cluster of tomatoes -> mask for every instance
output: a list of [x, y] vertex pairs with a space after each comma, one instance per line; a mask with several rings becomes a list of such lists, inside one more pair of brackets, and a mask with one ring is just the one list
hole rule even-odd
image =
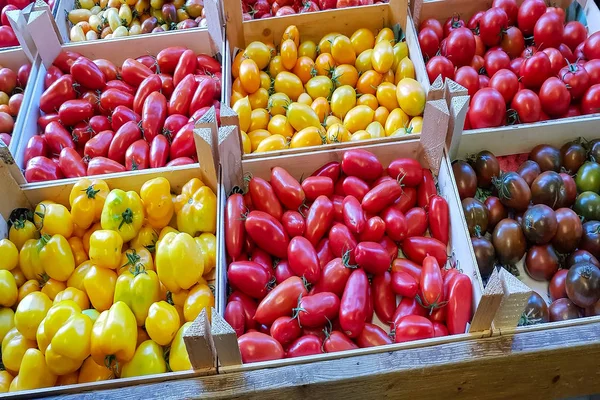
[[72, 42], [132, 36], [142, 34], [200, 27], [206, 28], [207, 24], [202, 0], [175, 0], [171, 1], [157, 0], [131, 0], [124, 2], [117, 0], [80, 0], [75, 3], [76, 8], [68, 12], [67, 19], [73, 25], [69, 33], [69, 37]]
[[432, 19], [425, 20], [420, 26], [419, 41], [423, 55], [428, 59], [426, 67], [431, 82], [440, 75], [455, 80], [467, 89], [472, 99], [465, 124], [465, 129], [474, 129], [496, 127], [507, 124], [526, 123], [596, 113], [600, 107], [600, 33], [595, 33], [588, 38], [586, 27], [578, 21], [565, 22], [565, 12], [562, 8], [548, 7], [543, 0], [526, 0], [518, 7], [516, 0], [494, 0], [490, 10], [477, 12], [467, 23], [458, 16], [450, 17], [443, 26], [439, 21]]
[[243, 15], [244, 20], [258, 19], [283, 16], [288, 15], [340, 8], [360, 6], [377, 4], [387, 2], [386, 0], [382, 1], [366, 0], [241, 0]]
[[31, 70], [31, 64], [27, 63], [19, 68], [18, 72], [13, 71], [12, 69], [0, 66], [0, 139], [8, 146], [11, 141], [14, 125], [22, 104], [24, 95], [23, 93], [27, 84]]
[[[250, 180], [247, 194], [233, 194], [228, 198], [225, 213], [226, 250], [230, 260], [226, 276], [231, 289], [224, 317], [237, 333], [243, 363], [340, 351], [463, 333], [472, 313], [472, 285], [469, 277], [454, 268], [446, 269], [449, 234], [449, 207], [444, 198], [438, 195], [432, 174], [414, 159], [398, 158], [385, 169], [373, 153], [360, 149], [345, 152], [342, 161], [324, 165], [300, 183], [283, 168], [272, 168], [270, 182], [256, 176]], [[407, 258], [398, 256], [399, 247]]]
[[219, 116], [221, 89], [221, 65], [216, 59], [204, 54], [196, 55], [192, 50], [176, 45], [160, 51], [157, 56], [146, 55], [133, 59], [127, 58], [119, 68], [107, 59], [92, 60], [72, 51], [63, 51], [48, 70], [44, 81], [46, 89], [41, 96], [39, 106], [43, 113], [37, 121], [42, 133], [31, 138], [27, 144], [24, 157], [26, 180], [32, 182], [153, 168], [191, 164], [197, 161], [193, 132], [195, 122], [214, 106]]
[[485, 151], [478, 153], [470, 162], [458, 161], [452, 164], [473, 246], [482, 276], [489, 276], [497, 262], [516, 273], [515, 264], [523, 260], [524, 270], [534, 281], [549, 282], [549, 297], [552, 302], [549, 307], [538, 293], [534, 293], [524, 314], [522, 324], [556, 321], [600, 314], [600, 211], [600, 141], [591, 142], [588, 149], [579, 141], [572, 141], [559, 149], [549, 145], [538, 145], [530, 152], [527, 161], [505, 165], [508, 172], [501, 172], [500, 162], [492, 153]]
[[350, 37], [336, 33], [326, 34], [318, 44], [309, 40], [301, 41], [297, 26], [288, 26], [284, 33], [277, 53], [274, 44], [254, 42], [236, 56], [232, 64], [233, 84], [231, 102], [233, 109], [239, 116], [244, 153], [261, 152], [313, 146], [324, 144], [377, 138], [421, 132], [426, 93], [415, 77], [414, 65], [408, 56], [408, 48], [405, 42], [396, 42], [392, 29], [384, 28], [376, 35], [369, 29], [359, 29]]

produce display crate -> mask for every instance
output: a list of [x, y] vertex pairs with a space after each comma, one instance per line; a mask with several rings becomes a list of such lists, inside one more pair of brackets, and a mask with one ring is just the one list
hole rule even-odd
[[[429, 18], [433, 18], [443, 23], [449, 18], [459, 14], [466, 21], [476, 13], [491, 8], [493, 0], [479, 0], [475, 1], [465, 0], [429, 0], [415, 3], [413, 14], [414, 26], [418, 27], [421, 22]], [[538, 132], [546, 131], [553, 125], [566, 126], [562, 123], [569, 123], [569, 129], [585, 129], [586, 126], [600, 117], [596, 115], [588, 115], [552, 120], [492, 128], [466, 130], [462, 139], [466, 142], [471, 142], [472, 136], [479, 134], [500, 133], [506, 134], [511, 131], [523, 138], [534, 137]], [[591, 34], [600, 31], [600, 11], [594, 0], [558, 0], [552, 2], [552, 6], [568, 9], [573, 3], [577, 3], [581, 6], [587, 22], [588, 33]], [[417, 45], [415, 51], [423, 58], [420, 46]], [[525, 0], [516, 0], [519, 5]], [[449, 155], [455, 155], [452, 150]], [[520, 143], [516, 142], [512, 144], [518, 145]], [[426, 74], [425, 79], [429, 80]]]
[[[41, 114], [39, 107], [39, 101], [44, 89], [44, 80], [46, 73], [46, 64], [50, 65], [54, 58], [62, 50], [68, 50], [77, 52], [92, 59], [105, 58], [119, 66], [126, 59], [148, 54], [155, 55], [163, 49], [175, 45], [184, 46], [198, 53], [210, 54], [219, 58], [223, 66], [223, 73], [228, 70], [229, 59], [226, 42], [218, 35], [213, 35], [209, 30], [188, 30], [174, 33], [160, 33], [152, 36], [144, 35], [128, 38], [122, 38], [106, 41], [99, 40], [93, 42], [75, 43], [67, 44], [55, 49], [54, 56], [51, 60], [43, 60], [39, 68], [39, 72], [31, 84], [31, 99], [28, 104], [18, 142], [15, 146], [14, 157], [16, 165], [21, 169], [25, 168], [23, 157], [28, 140], [33, 136], [37, 134], [39, 129], [37, 123], [38, 118]], [[228, 102], [228, 97], [224, 86], [221, 95], [221, 103]], [[21, 185], [26, 183], [24, 176], [16, 174], [15, 178]], [[165, 167], [155, 169], [159, 172], [169, 170]], [[53, 41], [49, 40], [51, 46]], [[38, 43], [38, 48], [42, 45]]]

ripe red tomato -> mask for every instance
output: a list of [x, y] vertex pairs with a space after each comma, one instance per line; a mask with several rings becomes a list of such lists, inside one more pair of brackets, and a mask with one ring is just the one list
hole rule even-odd
[[391, 323], [396, 309], [396, 294], [392, 289], [392, 281], [391, 274], [387, 271], [384, 272], [373, 277], [371, 289], [375, 314], [376, 314], [379, 320], [387, 324]]
[[257, 306], [256, 301], [250, 297], [238, 291], [233, 291], [228, 298], [228, 302], [239, 301], [242, 305], [244, 310], [245, 320], [245, 326], [246, 330], [253, 329], [256, 324], [254, 320], [254, 316], [256, 312]]
[[64, 75], [61, 70], [57, 67], [53, 65], [51, 65], [47, 70], [44, 80], [44, 89], [46, 89], [55, 81], [60, 77]]
[[600, 59], [600, 31], [593, 34], [583, 42], [583, 54], [587, 60]]
[[141, 116], [133, 111], [129, 108], [125, 106], [121, 105], [116, 107], [113, 112], [111, 116], [111, 126], [113, 131], [116, 131], [127, 122], [131, 121], [137, 123], [141, 122]]
[[309, 240], [302, 236], [298, 236], [291, 239], [287, 249], [287, 257], [289, 264], [291, 270], [298, 276], [304, 277], [308, 282], [314, 284], [320, 279], [321, 271], [318, 256], [313, 246]]
[[98, 90], [103, 89], [106, 83], [106, 79], [103, 73], [96, 64], [86, 57], [81, 56], [70, 66], [70, 72], [73, 77], [74, 81], [87, 88], [94, 90]]
[[364, 211], [371, 214], [378, 214], [387, 207], [397, 201], [402, 194], [402, 188], [398, 182], [393, 179], [389, 179], [373, 187], [364, 197], [361, 204]]
[[351, 196], [346, 196], [343, 201], [342, 205], [343, 209], [343, 219], [344, 223], [349, 229], [352, 233], [356, 234], [360, 234], [365, 228], [367, 224], [365, 214], [361, 205], [355, 197]]
[[413, 315], [408, 315], [395, 322], [395, 342], [399, 343], [416, 340], [426, 339], [434, 337], [433, 323], [423, 316]]
[[24, 163], [26, 166], [30, 159], [38, 156], [42, 156], [46, 157], [48, 152], [48, 147], [45, 140], [43, 136], [39, 135], [33, 135], [29, 140], [25, 149], [24, 154]]
[[479, 22], [479, 34], [484, 44], [489, 47], [499, 45], [502, 39], [502, 32], [508, 28], [508, 17], [505, 11], [501, 8], [491, 8], [482, 16]]
[[577, 46], [586, 40], [587, 36], [587, 31], [584, 25], [578, 21], [572, 21], [567, 23], [564, 27], [563, 39], [563, 43], [569, 47], [573, 52], [577, 47]]
[[429, 18], [420, 23], [419, 30], [420, 31], [426, 28], [430, 28], [435, 32], [438, 39], [440, 42], [444, 37], [444, 31], [442, 26], [440, 22], [437, 20], [433, 18]]
[[534, 29], [534, 41], [541, 49], [551, 47], [557, 48], [562, 43], [564, 31], [563, 21], [559, 15], [555, 12], [547, 12], [540, 16], [540, 17], [536, 23]]
[[366, 223], [364, 230], [360, 233], [359, 240], [361, 242], [369, 241], [374, 242], [379, 242], [383, 237], [385, 233], [385, 223], [379, 216], [375, 216], [370, 218]]
[[524, 62], [524, 58], [520, 57], [519, 57], [512, 60], [511, 59], [510, 69], [515, 75], [519, 76], [522, 63]]
[[526, 58], [521, 67], [520, 75], [521, 77], [521, 82], [528, 88], [535, 89], [540, 88], [545, 81], [551, 76], [551, 64], [547, 55], [542, 52], [538, 52], [527, 58]]
[[111, 61], [104, 59], [97, 59], [92, 61], [102, 72], [106, 80], [109, 81], [116, 80], [119, 75], [119, 69]]
[[296, 179], [289, 174], [284, 168], [276, 167], [271, 170], [271, 186], [277, 197], [285, 207], [291, 210], [296, 210], [305, 202], [305, 194], [301, 186]]
[[254, 210], [249, 213], [245, 221], [245, 228], [249, 238], [258, 246], [272, 255], [279, 258], [286, 258], [289, 239], [280, 222], [268, 213], [262, 211]]
[[435, 257], [439, 266], [443, 267], [446, 263], [447, 258], [446, 251], [446, 247], [443, 243], [436, 239], [428, 237], [419, 237], [415, 236], [415, 237], [406, 238], [401, 245], [403, 252], [408, 259], [419, 264], [422, 264], [425, 257], [429, 255]]
[[147, 169], [149, 164], [149, 146], [147, 141], [143, 139], [139, 139], [130, 145], [126, 151], [125, 164], [126, 169], [131, 171]]
[[529, 89], [522, 89], [516, 93], [511, 103], [510, 109], [515, 110], [518, 117], [517, 123], [528, 123], [540, 121], [541, 111], [541, 103], [537, 94]]
[[[57, 111], [61, 104], [68, 100], [72, 100], [76, 98], [76, 94], [73, 85], [74, 83], [72, 75], [63, 75], [51, 84], [41, 95], [39, 104], [40, 110], [47, 114], [52, 113]], [[0, 76], [0, 81], [2, 83], [2, 77]], [[3, 85], [0, 83], [0, 90]]]
[[540, 89], [539, 94], [542, 110], [551, 117], [560, 117], [567, 113], [571, 100], [571, 96], [567, 87], [559, 78], [551, 77], [545, 81]]
[[152, 70], [140, 62], [134, 59], [128, 58], [123, 63], [121, 69], [121, 77], [124, 82], [136, 88], [139, 86], [146, 77], [153, 74]]
[[479, 90], [472, 99], [468, 115], [471, 126], [474, 129], [497, 127], [503, 125], [506, 113], [505, 100], [501, 93], [497, 90], [492, 88], [484, 88]]
[[449, 240], [449, 219], [450, 217], [448, 204], [444, 198], [438, 195], [431, 196], [429, 207], [429, 229], [432, 237], [447, 245]]
[[61, 151], [59, 157], [59, 161], [58, 165], [63, 175], [67, 178], [73, 178], [82, 177], [87, 175], [87, 165], [83, 162], [82, 157], [78, 154], [76, 150], [72, 148], [65, 147]]
[[546, 48], [542, 51], [548, 56], [551, 64], [551, 75], [558, 75], [560, 69], [567, 65], [567, 62], [560, 51], [554, 48], [550, 47], [551, 48]]
[[446, 45], [442, 51], [442, 55], [448, 58], [454, 65], [458, 67], [466, 65], [469, 65], [474, 55], [475, 55], [476, 45], [473, 33], [467, 28], [460, 28], [452, 30], [446, 40]]
[[450, 282], [447, 294], [447, 311], [446, 324], [450, 335], [465, 333], [467, 324], [471, 320], [472, 306], [472, 284], [470, 279], [466, 274], [458, 273]]
[[339, 318], [340, 324], [344, 332], [351, 338], [356, 338], [361, 332], [365, 325], [365, 322], [368, 316], [365, 306], [369, 300], [369, 282], [365, 271], [361, 269], [357, 269], [353, 271], [348, 279], [340, 304]]
[[577, 64], [570, 64], [570, 65], [562, 68], [557, 76], [566, 84], [573, 100], [577, 100], [583, 96], [591, 84], [590, 82], [590, 78], [584, 66]]
[[333, 221], [333, 203], [326, 196], [319, 196], [310, 207], [306, 219], [306, 231], [305, 236], [314, 246], [318, 244], [321, 239], [329, 229]]
[[331, 178], [325, 176], [321, 176], [315, 177], [311, 176], [304, 179], [301, 185], [307, 200], [311, 202], [321, 195], [328, 197], [332, 196], [334, 192], [334, 184]]
[[406, 237], [408, 229], [406, 219], [404, 215], [401, 211], [394, 207], [389, 207], [381, 213], [381, 217], [385, 223], [385, 228], [387, 236], [394, 241], [398, 242], [402, 241]]
[[133, 105], [133, 111], [141, 115], [143, 108], [144, 102], [149, 95], [154, 92], [158, 92], [162, 87], [162, 82], [156, 73], [147, 77], [143, 80], [135, 94]]
[[63, 125], [68, 126], [72, 126], [82, 121], [90, 119], [94, 115], [94, 111], [93, 106], [86, 100], [82, 100], [77, 99], [73, 100], [67, 100], [60, 106], [59, 111], [59, 116], [61, 121]]
[[188, 115], [192, 98], [198, 84], [193, 75], [190, 74], [183, 78], [175, 88], [169, 101], [168, 110], [169, 115], [176, 114]]
[[467, 28], [474, 30], [478, 29], [480, 19], [485, 13], [485, 11], [479, 11], [473, 15], [469, 20], [467, 23]]
[[382, 274], [389, 269], [391, 260], [387, 251], [381, 244], [374, 242], [361, 242], [356, 247], [354, 254], [356, 259], [356, 263], [362, 268], [369, 273], [376, 275]]
[[504, 10], [507, 15], [508, 19], [508, 25], [513, 26], [517, 23], [518, 14], [519, 8], [515, 0], [494, 0], [491, 7], [498, 7]]
[[436, 56], [427, 61], [426, 68], [430, 82], [433, 82], [440, 74], [444, 78], [454, 79], [454, 67], [451, 61], [445, 57], [441, 56]]
[[62, 179], [63, 175], [57, 163], [46, 157], [42, 156], [37, 156], [30, 159], [27, 163], [25, 174], [25, 178], [29, 183], [53, 180]]
[[124, 172], [126, 171], [125, 167], [121, 164], [111, 159], [103, 157], [95, 157], [89, 161], [87, 171], [88, 176], [105, 174], [112, 173]]
[[295, 211], [287, 211], [282, 215], [282, 219], [281, 221], [284, 228], [288, 235], [292, 238], [297, 236], [301, 236], [304, 234], [306, 226], [304, 218], [299, 212]]
[[44, 131], [46, 143], [51, 154], [55, 155], [59, 155], [63, 148], [69, 147], [70, 148], [75, 148], [75, 144], [70, 134], [60, 123], [56, 122], [50, 122], [46, 127], [45, 131]]
[[232, 301], [227, 304], [224, 314], [224, 318], [227, 323], [233, 328], [236, 333], [238, 337], [244, 334], [245, 330], [245, 317], [243, 305], [240, 301]]
[[470, 64], [470, 66], [474, 69], [479, 73], [482, 69], [484, 66], [484, 62], [483, 53], [482, 55], [478, 55], [476, 54]]
[[11, 26], [2, 25], [4, 26], [0, 26], [0, 48], [16, 46], [20, 45], [13, 30]]
[[425, 28], [421, 29], [418, 35], [419, 44], [422, 52], [426, 60], [432, 57], [434, 57], [439, 49], [440, 41], [435, 31], [431, 28]]
[[297, 357], [313, 355], [319, 354], [323, 352], [323, 346], [322, 342], [320, 338], [312, 334], [308, 334], [300, 337], [290, 344], [286, 351], [286, 358], [290, 358]]
[[584, 95], [581, 101], [581, 114], [592, 114], [600, 112], [600, 84], [596, 84], [591, 86]]
[[259, 304], [253, 319], [259, 323], [268, 325], [272, 324], [276, 319], [282, 316], [290, 316], [293, 308], [297, 306], [299, 296], [306, 296], [308, 292], [304, 286], [301, 278], [295, 276], [289, 278], [275, 287], [267, 295]]
[[113, 140], [110, 145], [107, 157], [120, 163], [125, 163], [125, 154], [128, 147], [136, 141], [142, 138], [142, 135], [139, 127], [134, 121], [129, 121], [119, 128], [114, 136]]
[[484, 65], [488, 76], [490, 77], [494, 76], [497, 72], [501, 70], [510, 68], [510, 58], [507, 53], [506, 53], [500, 49], [496, 50], [491, 50], [487, 52], [484, 58]]
[[426, 256], [423, 261], [423, 266], [421, 270], [421, 277], [420, 281], [422, 296], [422, 302], [425, 307], [437, 308], [443, 300], [444, 293], [443, 292], [443, 281], [439, 265], [434, 257]]
[[156, 91], [149, 94], [146, 98], [144, 102], [141, 115], [142, 119], [141, 125], [144, 137], [149, 143], [159, 134], [160, 134], [167, 116], [167, 100], [163, 94], [158, 91]]
[[169, 142], [165, 135], [157, 135], [152, 141], [150, 145], [149, 154], [149, 164], [150, 168], [156, 168], [163, 167], [166, 165], [169, 154]]
[[408, 158], [399, 158], [392, 161], [389, 165], [386, 171], [391, 178], [400, 181], [405, 186], [404, 189], [408, 189], [405, 187], [416, 187], [422, 182], [423, 176], [423, 170], [420, 164], [417, 160]]
[[364, 329], [361, 333], [355, 340], [356, 344], [361, 348], [371, 347], [384, 345], [393, 343], [388, 334], [381, 328], [379, 326], [369, 323], [365, 323]]
[[264, 298], [268, 291], [268, 286], [271, 276], [263, 266], [253, 261], [234, 261], [228, 266], [227, 273], [227, 278], [230, 285], [234, 288], [253, 298], [260, 299]]
[[302, 327], [316, 328], [324, 326], [329, 321], [333, 321], [338, 315], [340, 304], [340, 300], [337, 295], [331, 292], [321, 292], [315, 294], [303, 297], [300, 300], [298, 306], [298, 321]]
[[588, 74], [590, 79], [590, 85], [600, 84], [600, 59], [595, 59], [597, 60], [593, 60], [587, 61], [584, 65], [584, 67]]
[[238, 193], [234, 193], [227, 199], [225, 213], [225, 231], [226, 249], [229, 256], [233, 259], [237, 259], [242, 254], [242, 247], [245, 240], [245, 233], [242, 216], [246, 212], [246, 208], [242, 195]]
[[157, 54], [156, 59], [159, 68], [162, 73], [171, 74], [174, 72], [178, 62], [181, 56], [188, 48], [181, 46], [172, 46], [162, 50]]
[[417, 295], [419, 286], [416, 279], [411, 275], [407, 272], [403, 271], [394, 271], [391, 275], [391, 287], [394, 292], [399, 295], [404, 297], [413, 298]]
[[319, 281], [314, 287], [313, 291], [314, 293], [331, 292], [340, 297], [342, 296], [347, 281], [352, 271], [352, 269], [340, 258], [335, 258], [331, 260], [323, 267], [321, 277]]
[[[443, 27], [443, 37], [448, 37], [449, 35], [453, 30], [461, 28], [466, 26], [465, 22], [459, 17], [455, 15], [455, 16], [448, 18]], [[442, 40], [441, 37], [440, 40]]]
[[503, 35], [501, 43], [502, 48], [508, 55], [512, 59], [519, 57], [525, 48], [525, 41], [522, 32], [516, 26], [510, 26]]
[[279, 221], [281, 219], [283, 212], [282, 207], [271, 185], [265, 180], [259, 177], [253, 177], [248, 184], [248, 190], [252, 199], [252, 203], [257, 210], [265, 212], [269, 214]]
[[98, 157], [107, 157], [110, 145], [112, 142], [114, 135], [113, 131], [107, 130], [98, 133], [85, 143], [84, 150], [84, 155], [91, 158]]
[[501, 69], [492, 76], [489, 83], [489, 87], [498, 90], [504, 99], [507, 104], [511, 102], [514, 96], [517, 92], [519, 88], [519, 83], [518, 78], [513, 72], [508, 69]]
[[349, 262], [354, 263], [355, 258], [354, 251], [358, 243], [346, 225], [335, 223], [331, 228], [329, 232], [329, 244], [332, 254], [336, 257], [342, 257], [348, 252], [351, 261]]
[[130, 109], [133, 107], [133, 95], [129, 93], [113, 88], [109, 88], [103, 92], [100, 96], [100, 104], [101, 112], [107, 115], [112, 113], [117, 107], [121, 105], [126, 107]]
[[342, 171], [348, 176], [354, 176], [368, 182], [373, 181], [379, 177], [380, 177], [383, 171], [383, 167], [380, 162], [374, 154], [368, 151], [360, 149], [352, 149], [354, 150], [349, 150], [344, 153], [341, 164]]
[[331, 178], [335, 183], [339, 180], [341, 172], [341, 166], [339, 162], [330, 162], [324, 165], [311, 174], [311, 176], [327, 176]]
[[270, 328], [270, 335], [278, 341], [282, 346], [286, 346], [298, 338], [303, 333], [298, 322], [298, 318], [291, 317], [287, 316], [283, 316], [276, 319], [273, 323]]
[[249, 332], [242, 335], [238, 338], [238, 343], [243, 363], [248, 363], [273, 360], [284, 358], [284, 351], [280, 343], [272, 337], [266, 334], [258, 332]]
[[534, 28], [538, 20], [542, 15], [546, 13], [546, 3], [542, 0], [527, 0], [521, 4], [518, 13], [517, 24], [519, 28], [522, 32], [525, 37], [530, 36], [534, 33]]

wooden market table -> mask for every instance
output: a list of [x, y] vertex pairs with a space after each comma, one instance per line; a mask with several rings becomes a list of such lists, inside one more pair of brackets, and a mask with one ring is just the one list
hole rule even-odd
[[600, 393], [600, 322], [576, 326], [525, 332], [510, 336], [502, 336], [421, 348], [269, 369], [219, 375], [84, 393], [74, 392], [55, 397], [62, 400], [91, 398], [98, 399], [200, 398], [205, 399], [239, 398], [248, 399], [365, 399], [386, 398], [439, 399], [453, 398], [502, 399], [516, 398], [539, 399], [561, 398]]

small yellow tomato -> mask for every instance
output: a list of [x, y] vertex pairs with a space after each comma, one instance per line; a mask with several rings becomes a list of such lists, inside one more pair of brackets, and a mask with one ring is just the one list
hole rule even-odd
[[169, 365], [173, 371], [181, 371], [188, 370], [192, 369], [188, 354], [183, 338], [183, 334], [188, 327], [193, 323], [187, 322], [182, 325], [176, 334], [173, 340], [171, 345], [171, 349], [169, 353]]
[[232, 91], [231, 97], [230, 102], [231, 100], [231, 106], [237, 102], [239, 100], [247, 96], [247, 93], [243, 94], [240, 93], [236, 91]]
[[[239, 77], [235, 79], [232, 84], [232, 91], [236, 92], [244, 96], [244, 97], [248, 94], [246, 90], [244, 88], [241, 82], [241, 80]], [[233, 102], [232, 105], [236, 103], [234, 102]]]
[[297, 102], [303, 104], [310, 106], [312, 104], [313, 100], [311, 96], [307, 93], [302, 93], [298, 98]]
[[31, 221], [24, 219], [19, 219], [14, 222], [10, 229], [8, 238], [17, 248], [20, 251], [26, 241], [30, 239], [38, 239], [40, 236], [36, 226]]
[[277, 134], [276, 135], [272, 135], [266, 138], [260, 142], [255, 151], [256, 153], [265, 152], [283, 150], [287, 148], [287, 139], [283, 135]]
[[268, 46], [262, 42], [258, 41], [254, 41], [249, 44], [246, 48], [243, 53], [244, 57], [251, 59], [255, 62], [259, 69], [262, 70], [267, 67], [271, 58], [271, 54], [270, 50]]
[[399, 107], [396, 94], [396, 86], [392, 83], [387, 82], [383, 82], [378, 86], [376, 94], [377, 100], [379, 104], [384, 107], [389, 111]]
[[14, 326], [14, 313], [12, 309], [7, 307], [3, 307], [5, 308], [0, 308], [0, 344], [6, 335]]
[[319, 97], [323, 97], [327, 98], [331, 96], [334, 88], [334, 84], [330, 78], [326, 76], [315, 76], [308, 81], [305, 86], [306, 91], [313, 100]]
[[395, 76], [394, 72], [390, 69], [384, 75], [383, 73], [383, 77], [382, 82], [386, 82], [394, 84], [395, 80]]
[[300, 57], [305, 56], [309, 58], [314, 61], [316, 59], [317, 55], [317, 45], [312, 41], [304, 41], [299, 45], [298, 50], [298, 54]]
[[331, 53], [333, 57], [337, 64], [354, 64], [356, 57], [356, 53], [349, 38], [343, 34], [336, 36], [331, 45]]
[[350, 39], [353, 48], [356, 54], [359, 54], [368, 49], [372, 49], [375, 44], [375, 36], [371, 30], [364, 28], [360, 28], [354, 32]]
[[17, 248], [14, 243], [7, 239], [0, 239], [0, 270], [6, 270], [10, 271], [17, 267], [19, 260], [19, 253]]
[[360, 130], [351, 135], [350, 141], [359, 141], [364, 140], [371, 139], [370, 133], [365, 130]]
[[304, 92], [302, 82], [299, 77], [290, 72], [284, 71], [278, 74], [275, 79], [274, 84], [274, 88], [275, 92], [280, 92], [286, 94], [292, 101], [296, 101], [300, 95]]
[[377, 88], [382, 81], [383, 75], [373, 70], [369, 70], [362, 74], [359, 78], [356, 88], [358, 93], [363, 94], [370, 94], [375, 95]]
[[252, 152], [256, 151], [256, 150], [261, 142], [265, 139], [269, 137], [270, 135], [269, 131], [268, 131], [264, 129], [258, 129], [248, 133], [248, 135], [249, 139], [250, 139]]
[[287, 108], [286, 112], [286, 116], [290, 124], [296, 131], [300, 131], [305, 128], [310, 127], [320, 127], [320, 121], [317, 115], [312, 108], [308, 105], [295, 102], [290, 104]]
[[367, 49], [360, 53], [355, 62], [355, 66], [357, 70], [361, 74], [365, 72], [373, 69], [371, 61], [371, 59], [373, 51], [372, 49]]
[[322, 37], [318, 44], [318, 50], [319, 54], [323, 54], [326, 53], [331, 54], [331, 51], [332, 43], [335, 38], [336, 37], [340, 35], [340, 34], [336, 32], [332, 32], [327, 34]]
[[364, 130], [373, 120], [374, 110], [368, 106], [364, 105], [357, 105], [346, 114], [343, 124], [350, 133], [354, 133], [360, 130]]
[[315, 59], [315, 68], [318, 75], [331, 77], [333, 72], [335, 68], [336, 62], [333, 57], [330, 53], [322, 53]]
[[199, 283], [190, 289], [188, 296], [185, 301], [183, 309], [186, 322], [195, 320], [202, 310], [205, 308], [209, 321], [211, 317], [211, 307], [214, 307], [215, 301], [214, 296], [207, 284]]
[[271, 78], [266, 72], [262, 71], [260, 71], [260, 87], [268, 90], [270, 89], [272, 80], [271, 79]]
[[13, 376], [8, 372], [3, 370], [4, 371], [0, 371], [0, 393], [6, 393], [8, 392], [10, 387], [13, 380]]
[[298, 56], [297, 46], [293, 39], [287, 39], [281, 43], [280, 49], [280, 53], [282, 60], [283, 65], [287, 70], [291, 70], [295, 66]]
[[385, 138], [386, 136], [384, 126], [380, 123], [376, 121], [372, 121], [367, 127], [366, 130], [370, 135], [370, 137], [374, 139], [377, 138]]
[[408, 125], [410, 119], [406, 113], [402, 109], [398, 108], [391, 111], [386, 121], [385, 125], [386, 136], [392, 135], [397, 129], [404, 128]]
[[83, 281], [86, 292], [93, 307], [100, 312], [107, 310], [112, 306], [117, 278], [117, 273], [111, 269], [98, 267], [93, 264], [90, 268]]
[[180, 326], [179, 316], [174, 306], [164, 301], [152, 303], [149, 309], [145, 322], [145, 327], [150, 338], [160, 345], [163, 346], [170, 344]]
[[291, 102], [290, 98], [287, 94], [283, 93], [275, 93], [270, 96], [268, 104], [268, 110], [273, 117], [277, 115], [286, 115], [286, 108]]
[[421, 115], [424, 111], [426, 99], [426, 93], [421, 84], [416, 80], [409, 78], [404, 78], [398, 83], [396, 91], [397, 99], [399, 105], [406, 114], [412, 117]]
[[268, 104], [269, 95], [268, 90], [260, 87], [257, 91], [253, 93], [248, 96], [252, 109], [266, 108]]
[[15, 279], [18, 288], [20, 288], [27, 280], [22, 270], [18, 267], [10, 271]]
[[336, 116], [332, 115], [330, 115], [326, 117], [325, 122], [325, 128], [327, 129], [329, 128], [336, 123], [341, 125], [342, 124], [342, 120]]
[[246, 91], [250, 94], [255, 92], [259, 89], [260, 85], [260, 70], [258, 66], [254, 60], [250, 59], [246, 59], [241, 62], [240, 68], [240, 78], [241, 84]]
[[357, 101], [357, 105], [364, 105], [370, 107], [374, 112], [379, 106], [379, 104], [376, 96], [372, 94], [364, 94], [359, 97]]
[[18, 298], [18, 289], [14, 277], [10, 271], [6, 270], [0, 270], [0, 306], [7, 307], [11, 307], [17, 302]]
[[414, 65], [410, 58], [406, 57], [400, 61], [396, 70], [395, 75], [395, 82], [396, 86], [402, 79], [407, 78], [415, 79], [415, 70]]
[[277, 77], [279, 73], [286, 71], [285, 67], [284, 67], [282, 58], [279, 54], [271, 59], [271, 61], [269, 64], [269, 74], [273, 79]]
[[330, 107], [329, 103], [325, 97], [318, 97], [312, 102], [311, 107], [314, 110], [318, 117], [320, 121], [324, 122], [327, 115], [328, 116], [330, 112]]
[[395, 38], [393, 31], [389, 28], [386, 27], [379, 31], [375, 39], [375, 43], [382, 41], [394, 42]]
[[381, 125], [385, 126], [386, 121], [390, 113], [386, 107], [380, 106], [375, 110], [374, 121], [378, 121]]
[[332, 80], [336, 87], [347, 85], [354, 87], [358, 80], [358, 71], [353, 65], [349, 64], [343, 64], [336, 67], [334, 71], [332, 76]]
[[409, 127], [410, 133], [420, 133], [422, 132], [423, 118], [419, 116], [417, 116], [412, 118], [409, 124]]
[[14, 318], [15, 326], [24, 337], [30, 340], [35, 340], [38, 327], [52, 305], [52, 302], [45, 293], [35, 291], [29, 294], [20, 302], [16, 309]]
[[252, 149], [251, 148], [251, 142], [249, 137], [246, 132], [242, 131], [240, 132], [242, 144], [244, 154], [248, 154], [251, 153]]
[[299, 77], [303, 84], [306, 84], [312, 77], [313, 69], [316, 73], [315, 65], [314, 61], [310, 58], [306, 56], [300, 56], [297, 60], [292, 70], [292, 73]]
[[100, 230], [102, 229], [101, 224], [102, 223], [98, 222], [94, 224], [93, 224], [85, 233], [82, 238], [83, 242], [83, 245], [86, 252], [89, 253], [90, 247], [90, 240], [91, 236], [95, 231]]
[[386, 73], [392, 66], [394, 61], [393, 48], [389, 41], [382, 40], [378, 42], [375, 46], [372, 53], [371, 62], [374, 70], [382, 74]]
[[328, 128], [326, 137], [327, 143], [337, 143], [346, 142], [350, 140], [350, 134], [346, 128], [340, 123], [335, 123]]
[[31, 293], [40, 291], [41, 288], [39, 282], [36, 280], [27, 280], [23, 285], [19, 287], [18, 294], [18, 298], [17, 302], [20, 303], [25, 297]]
[[347, 85], [336, 88], [331, 97], [331, 111], [333, 115], [342, 120], [348, 112], [356, 105], [356, 93], [353, 87]]
[[289, 123], [285, 115], [276, 115], [271, 118], [268, 124], [268, 131], [273, 135], [279, 134], [287, 138], [291, 138], [294, 133], [294, 129]]
[[305, 147], [316, 146], [326, 143], [324, 128], [320, 127], [310, 126], [297, 132], [292, 138], [289, 147], [292, 148], [301, 148]]
[[406, 42], [401, 42], [396, 43], [393, 47], [394, 59], [394, 61], [392, 66], [392, 70], [396, 71], [399, 64], [401, 60], [407, 57], [408, 57], [408, 47]]
[[251, 116], [252, 108], [249, 101], [248, 96], [246, 96], [235, 103], [232, 108], [234, 112], [238, 113], [239, 120], [240, 130], [245, 131], [249, 129], [251, 122]]
[[269, 115], [268, 111], [264, 108], [257, 108], [252, 110], [251, 117], [251, 124], [249, 129], [250, 131], [258, 129], [266, 129], [268, 125], [269, 121]]
[[245, 53], [241, 51], [237, 53], [232, 62], [231, 68], [232, 76], [235, 79], [239, 77], [240, 72], [240, 68], [241, 62], [245, 59], [244, 54]]
[[297, 48], [299, 46], [300, 36], [300, 34], [298, 28], [294, 25], [289, 25], [285, 30], [282, 35], [282, 41], [284, 41], [289, 39], [293, 40]]
[[37, 348], [37, 344], [35, 339], [27, 339], [16, 327], [9, 330], [6, 334], [2, 342], [2, 361], [6, 369], [10, 371], [17, 372], [20, 370], [22, 360], [26, 351], [31, 348]]

